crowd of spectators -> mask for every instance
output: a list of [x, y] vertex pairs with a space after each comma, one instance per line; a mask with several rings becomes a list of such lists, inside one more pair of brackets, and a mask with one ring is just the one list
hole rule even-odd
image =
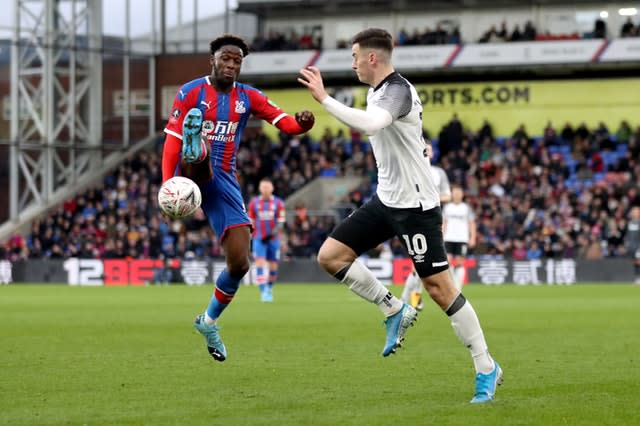
[[[477, 217], [478, 244], [473, 253], [478, 256], [505, 256], [520, 259], [547, 257], [597, 258], [625, 255], [624, 239], [630, 206], [640, 204], [638, 182], [640, 175], [640, 125], [635, 130], [625, 120], [613, 134], [603, 123], [590, 130], [584, 123], [574, 127], [570, 122], [558, 129], [548, 122], [537, 137], [531, 137], [522, 125], [509, 137], [495, 137], [489, 121], [476, 131], [469, 131], [455, 115], [433, 140], [436, 163], [445, 169], [451, 182], [461, 183]], [[187, 221], [166, 221], [158, 210], [156, 196], [161, 180], [160, 163], [162, 143], [155, 147], [141, 151], [105, 177], [102, 183], [85, 191], [34, 221], [27, 235], [16, 234], [3, 245], [0, 256], [12, 260], [28, 258], [168, 258], [190, 256], [202, 258], [220, 256], [222, 250], [201, 211]], [[328, 129], [318, 141], [309, 137], [281, 135], [274, 141], [258, 129], [245, 138], [238, 152], [238, 168], [241, 184], [247, 199], [256, 194], [258, 181], [266, 175], [272, 178], [278, 195], [285, 198], [318, 176], [356, 176], [362, 178], [360, 186], [345, 196], [335, 211], [311, 212], [302, 204], [289, 211], [283, 251], [288, 257], [312, 257], [337, 222], [366, 201], [375, 190], [377, 178], [375, 160], [367, 142], [356, 132], [335, 134]], [[404, 256], [400, 241], [393, 240], [388, 247], [395, 256]]]
[[[574, 258], [597, 259], [627, 255], [624, 240], [630, 207], [640, 204], [638, 181], [640, 177], [640, 125], [633, 131], [629, 123], [624, 120], [613, 134], [603, 122], [591, 130], [583, 123], [575, 127], [568, 123], [556, 131], [551, 122], [545, 126], [540, 137], [530, 137], [522, 125], [510, 137], [502, 138], [494, 137], [490, 123], [486, 122], [477, 132], [466, 131], [455, 115], [434, 140], [437, 162], [446, 172], [451, 182], [464, 186], [467, 201], [475, 211], [478, 229], [478, 243], [473, 252], [477, 256], [511, 257], [519, 260], [545, 258]], [[390, 245], [393, 254], [399, 256], [404, 252], [400, 242], [393, 240]], [[376, 187], [373, 181], [371, 187], [364, 195], [360, 189], [350, 195], [366, 199]]]
[[[510, 27], [505, 20], [498, 26], [494, 25], [485, 31], [476, 41], [482, 43], [529, 41], [589, 39], [607, 38], [614, 35], [608, 33], [607, 24], [605, 20], [599, 18], [594, 21], [593, 30], [585, 33], [574, 32], [553, 34], [546, 31], [538, 31], [533, 22], [529, 20], [522, 25], [517, 23]], [[293, 30], [285, 31], [271, 31], [266, 35], [258, 35], [251, 44], [251, 51], [284, 51], [318, 49], [322, 49], [322, 32], [320, 28], [300, 34]], [[403, 46], [428, 45], [459, 44], [464, 42], [458, 25], [452, 21], [443, 21], [432, 28], [426, 27], [422, 31], [416, 28], [410, 31], [404, 28], [397, 33], [395, 39], [396, 45]], [[635, 24], [630, 16], [621, 27], [619, 37], [640, 37], [640, 23]], [[348, 40], [338, 40], [335, 48], [349, 48], [350, 44]]]
[[292, 51], [299, 50], [322, 49], [322, 36], [316, 31], [311, 31], [300, 34], [295, 31], [284, 32], [274, 31], [270, 31], [266, 36], [260, 35], [256, 36], [249, 47], [253, 51]]
[[537, 30], [531, 21], [527, 21], [522, 28], [518, 23], [514, 26], [512, 31], [508, 31], [507, 24], [504, 20], [498, 30], [495, 26], [491, 26], [478, 40], [479, 43], [485, 43], [525, 41], [535, 41], [537, 38]]
[[[221, 249], [201, 210], [188, 220], [168, 222], [158, 210], [156, 197], [161, 181], [161, 143], [155, 148], [139, 152], [105, 177], [102, 183], [78, 195], [34, 221], [27, 235], [16, 234], [0, 247], [0, 258], [15, 260], [30, 258], [167, 258], [190, 256], [201, 258], [221, 256]], [[248, 204], [249, 198], [257, 193], [258, 182], [265, 176], [271, 177], [278, 195], [284, 198], [318, 176], [336, 176], [338, 167], [359, 175], [364, 175], [365, 163], [372, 164], [372, 156], [366, 157], [355, 148], [350, 158], [335, 145], [344, 137], [330, 138], [326, 135], [318, 141], [312, 141], [309, 136], [291, 136], [282, 134], [277, 142], [272, 140], [257, 129], [246, 137], [239, 150], [237, 163], [240, 180]], [[331, 211], [311, 215], [304, 206], [297, 206], [286, 226], [283, 252], [287, 256], [313, 256], [335, 224], [337, 216]]]

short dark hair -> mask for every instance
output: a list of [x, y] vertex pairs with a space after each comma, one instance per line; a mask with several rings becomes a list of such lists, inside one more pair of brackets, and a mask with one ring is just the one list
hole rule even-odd
[[243, 57], [246, 57], [249, 53], [249, 48], [245, 41], [240, 37], [229, 33], [225, 33], [213, 40], [210, 44], [210, 51], [212, 55], [223, 46], [227, 45], [231, 45], [239, 47], [242, 51]]
[[358, 43], [361, 48], [375, 48], [384, 50], [391, 52], [393, 48], [393, 40], [391, 35], [387, 30], [376, 28], [370, 28], [357, 33], [352, 40], [352, 44]]

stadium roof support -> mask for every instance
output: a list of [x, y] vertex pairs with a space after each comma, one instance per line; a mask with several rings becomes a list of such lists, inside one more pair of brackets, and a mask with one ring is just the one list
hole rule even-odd
[[[11, 107], [10, 188], [9, 207], [10, 221], [17, 223], [27, 207], [33, 204], [46, 204], [58, 190], [75, 183], [80, 176], [96, 168], [101, 160], [102, 114], [101, 96], [102, 84], [102, 0], [14, 0], [15, 24], [11, 54]], [[80, 36], [86, 45], [79, 48]]]

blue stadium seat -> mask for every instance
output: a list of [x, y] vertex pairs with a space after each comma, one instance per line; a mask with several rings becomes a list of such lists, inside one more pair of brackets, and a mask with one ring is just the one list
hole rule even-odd
[[626, 153], [628, 150], [628, 144], [624, 143], [621, 143], [616, 146], [616, 152], [623, 154], [627, 154]]

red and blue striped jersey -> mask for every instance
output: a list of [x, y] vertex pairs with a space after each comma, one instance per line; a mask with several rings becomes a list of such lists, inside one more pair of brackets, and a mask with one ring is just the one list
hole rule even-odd
[[164, 131], [182, 140], [182, 128], [184, 117], [191, 108], [199, 108], [203, 114], [203, 125], [202, 132], [207, 138], [211, 146], [211, 159], [214, 171], [219, 170], [234, 174], [236, 170], [236, 155], [244, 130], [251, 115], [269, 122], [273, 125], [287, 115], [284, 111], [268, 99], [266, 95], [254, 87], [236, 82], [229, 93], [218, 92], [211, 82], [210, 77], [206, 76], [192, 81], [182, 86], [175, 97], [170, 118]]
[[256, 196], [250, 201], [248, 209], [248, 214], [254, 225], [254, 237], [261, 239], [271, 234], [275, 240], [278, 238], [278, 224], [282, 224], [286, 222], [285, 211], [285, 206], [282, 199], [275, 196], [265, 199], [260, 196]]

